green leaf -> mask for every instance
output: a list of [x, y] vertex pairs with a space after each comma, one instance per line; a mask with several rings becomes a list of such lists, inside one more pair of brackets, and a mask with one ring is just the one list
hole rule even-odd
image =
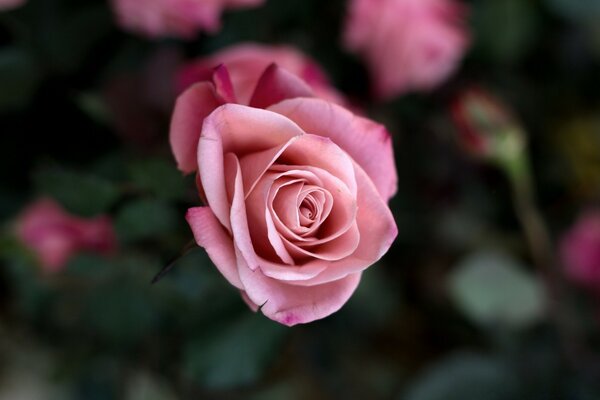
[[184, 367], [187, 375], [205, 387], [214, 389], [231, 387], [251, 384], [260, 378], [270, 363], [280, 352], [280, 346], [287, 330], [286, 328], [270, 320], [259, 314], [252, 314], [248, 312], [238, 320], [220, 330], [213, 331], [208, 335], [198, 338], [187, 345], [184, 354]]
[[121, 241], [133, 241], [151, 238], [154, 236], [167, 235], [173, 231], [177, 225], [178, 217], [176, 211], [169, 205], [159, 200], [151, 199], [141, 199], [126, 204], [118, 213], [115, 224], [118, 236]]
[[32, 97], [36, 89], [41, 77], [41, 71], [39, 70], [38, 63], [34, 57], [22, 48], [10, 47], [0, 50], [0, 111], [18, 109], [27, 105]]
[[132, 180], [138, 187], [164, 199], [180, 199], [184, 198], [186, 189], [185, 181], [183, 176], [176, 168], [174, 162], [170, 162], [160, 159], [148, 159], [141, 160], [131, 164], [129, 171]]
[[487, 326], [498, 324], [511, 328], [518, 328], [527, 326], [536, 321], [542, 315], [544, 306], [544, 294], [541, 284], [520, 265], [510, 257], [502, 253], [491, 251], [481, 251], [470, 256], [461, 262], [452, 273], [449, 280], [450, 295], [465, 315], [477, 323]]
[[446, 358], [419, 377], [409, 389], [403, 399], [408, 400], [517, 400], [523, 398], [519, 395], [517, 381], [506, 365], [492, 358], [474, 354], [462, 353]]
[[69, 210], [80, 215], [91, 216], [106, 212], [115, 203], [119, 196], [119, 189], [111, 182], [96, 176], [82, 172], [74, 171], [59, 167], [53, 167], [40, 170], [34, 175], [34, 182], [39, 192], [54, 198], [64, 205]]

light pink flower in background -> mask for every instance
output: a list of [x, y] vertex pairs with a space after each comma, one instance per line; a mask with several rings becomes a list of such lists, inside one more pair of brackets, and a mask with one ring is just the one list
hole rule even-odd
[[174, 37], [187, 39], [192, 37], [200, 31], [215, 33], [220, 29], [220, 18], [224, 10], [254, 7], [263, 4], [265, 0], [130, 0], [111, 0], [113, 8], [119, 23], [123, 28], [151, 37]]
[[25, 4], [26, 0], [0, 0], [0, 11], [4, 10], [8, 10], [19, 7]]
[[367, 64], [373, 84], [373, 92], [379, 99], [387, 99], [412, 91], [426, 91], [434, 88], [444, 82], [457, 68], [469, 43], [469, 37], [464, 22], [466, 11], [464, 5], [454, 0], [351, 0], [345, 27], [344, 44], [348, 50], [361, 56]]
[[171, 131], [173, 150], [178, 160], [187, 160], [189, 148], [193, 148], [198, 172], [197, 184], [205, 206], [188, 209], [187, 218], [198, 244], [205, 248], [210, 258], [228, 281], [241, 291], [243, 297], [253, 310], [260, 309], [267, 317], [289, 326], [326, 317], [340, 308], [350, 297], [358, 285], [362, 271], [377, 261], [389, 248], [398, 232], [394, 220], [386, 203], [396, 191], [397, 179], [390, 136], [384, 127], [323, 99], [310, 97], [310, 87], [290, 73], [272, 64], [263, 74], [250, 98], [251, 107], [227, 101], [235, 95], [225, 67], [218, 68], [211, 81], [193, 85], [182, 94], [176, 104]]
[[37, 201], [27, 207], [17, 219], [16, 233], [19, 239], [38, 256], [40, 262], [47, 272], [56, 272], [62, 269], [73, 255], [80, 251], [90, 251], [105, 254], [112, 252], [116, 247], [116, 237], [110, 219], [104, 216], [87, 219], [79, 218], [69, 214], [54, 201], [50, 199], [44, 198]]
[[[197, 167], [196, 149], [204, 117], [208, 116], [215, 108], [226, 103], [235, 103], [264, 108], [280, 100], [284, 93], [286, 97], [319, 97], [343, 105], [344, 99], [330, 84], [319, 66], [309, 58], [293, 48], [281, 46], [266, 46], [255, 44], [241, 44], [188, 64], [180, 70], [177, 81], [180, 92], [191, 86], [194, 87], [179, 99], [180, 105], [176, 110], [172, 123], [170, 141], [179, 169], [187, 173], [196, 171]], [[193, 129], [180, 129], [178, 125], [187, 123], [189, 113], [195, 113], [198, 117], [194, 121]]]
[[565, 235], [562, 239], [560, 249], [563, 263], [566, 269], [565, 271], [568, 277], [574, 281], [600, 293], [600, 210], [595, 210], [582, 214], [576, 223]]

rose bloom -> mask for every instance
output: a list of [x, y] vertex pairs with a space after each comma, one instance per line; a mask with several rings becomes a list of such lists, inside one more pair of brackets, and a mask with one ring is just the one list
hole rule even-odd
[[17, 219], [16, 232], [19, 239], [38, 256], [40, 262], [46, 272], [56, 272], [62, 269], [74, 254], [83, 250], [106, 254], [112, 252], [116, 246], [116, 237], [109, 217], [101, 216], [90, 219], [79, 218], [68, 214], [52, 199], [43, 198], [28, 206]]
[[600, 290], [600, 210], [595, 210], [582, 214], [576, 223], [565, 235], [561, 240], [560, 251], [567, 276], [575, 282], [588, 287], [596, 291]]
[[14, 8], [19, 7], [25, 4], [26, 0], [0, 0], [0, 11], [5, 10], [13, 9]]
[[386, 203], [395, 192], [397, 180], [390, 136], [383, 126], [354, 114], [339, 105], [316, 97], [310, 86], [289, 72], [271, 64], [262, 74], [246, 105], [237, 104], [238, 88], [229, 77], [228, 66], [216, 68], [211, 80], [197, 83], [185, 91], [177, 101], [171, 127], [171, 139], [175, 156], [184, 171], [196, 170], [199, 194], [205, 206], [188, 209], [187, 218], [198, 244], [205, 248], [210, 258], [228, 281], [241, 291], [243, 297], [253, 310], [260, 309], [267, 317], [289, 326], [322, 318], [336, 311], [347, 301], [358, 285], [363, 270], [377, 261], [389, 248], [397, 233], [395, 222]]
[[344, 43], [347, 49], [363, 57], [368, 65], [373, 82], [373, 92], [379, 99], [387, 99], [411, 91], [424, 91], [432, 89], [444, 82], [457, 67], [469, 43], [468, 35], [463, 23], [465, 11], [464, 6], [454, 0], [351, 0], [345, 26]]
[[220, 29], [220, 16], [225, 9], [247, 8], [261, 5], [265, 0], [146, 0], [142, 2], [138, 0], [111, 0], [113, 9], [120, 25], [124, 28], [151, 37], [167, 37], [190, 38], [201, 30], [214, 33]]

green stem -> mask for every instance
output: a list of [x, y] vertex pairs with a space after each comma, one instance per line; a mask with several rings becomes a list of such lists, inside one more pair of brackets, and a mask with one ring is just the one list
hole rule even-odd
[[543, 279], [548, 292], [548, 307], [561, 339], [567, 359], [575, 366], [580, 366], [586, 353], [584, 344], [574, 316], [570, 311], [568, 305], [569, 294], [558, 263], [556, 253], [548, 229], [536, 204], [533, 179], [529, 161], [525, 151], [521, 151], [512, 158], [504, 160], [501, 165], [508, 177], [511, 185], [514, 206], [518, 218], [522, 226], [532, 258], [537, 269]]

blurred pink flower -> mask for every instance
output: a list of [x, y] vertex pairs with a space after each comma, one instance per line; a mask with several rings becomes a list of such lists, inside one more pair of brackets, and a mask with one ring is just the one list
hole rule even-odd
[[579, 218], [577, 222], [564, 236], [561, 241], [560, 249], [562, 261], [566, 269], [565, 271], [568, 277], [574, 281], [588, 287], [595, 289], [596, 291], [600, 289], [600, 210], [594, 210], [583, 214]]
[[331, 85], [326, 75], [316, 61], [294, 48], [286, 46], [272, 46], [253, 43], [242, 43], [227, 48], [211, 55], [189, 63], [181, 69], [177, 79], [177, 85], [180, 92], [194, 83], [211, 78], [214, 68], [222, 64], [226, 66], [240, 104], [247, 104], [261, 76], [267, 67], [273, 63], [297, 76], [310, 86], [316, 96], [340, 104], [345, 102], [342, 96]]
[[80, 251], [84, 250], [106, 254], [114, 250], [116, 246], [116, 237], [110, 219], [104, 216], [87, 219], [79, 218], [68, 214], [53, 200], [43, 197], [27, 207], [18, 218], [16, 227], [17, 235], [24, 244], [37, 255], [44, 269], [48, 272], [57, 272], [63, 268], [71, 256]]
[[126, 29], [152, 37], [169, 37], [188, 38], [192, 37], [201, 30], [214, 33], [220, 29], [220, 19], [222, 12], [226, 9], [231, 9], [257, 6], [262, 4], [265, 0], [146, 0], [142, 2], [138, 0], [111, 0], [114, 11], [121, 26]]
[[13, 9], [14, 8], [19, 7], [25, 4], [26, 0], [0, 0], [0, 11], [5, 10]]
[[368, 65], [373, 82], [373, 92], [379, 99], [387, 99], [411, 91], [423, 91], [433, 89], [447, 79], [457, 67], [469, 43], [469, 36], [464, 24], [466, 10], [464, 6], [454, 0], [351, 0], [344, 33], [344, 42], [347, 49], [362, 56]]

